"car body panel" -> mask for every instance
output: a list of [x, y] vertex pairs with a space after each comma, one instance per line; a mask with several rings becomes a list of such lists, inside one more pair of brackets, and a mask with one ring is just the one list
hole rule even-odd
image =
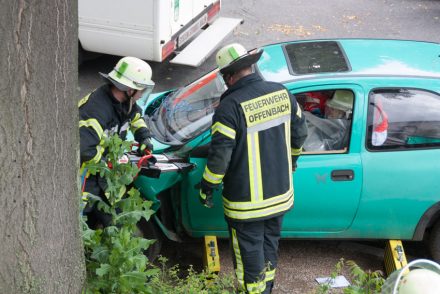
[[[358, 139], [356, 135], [360, 132], [353, 132], [349, 146], [349, 153], [333, 154], [305, 154], [298, 160], [298, 171], [294, 173], [295, 202], [293, 210], [286, 215], [283, 227], [286, 235], [296, 236], [298, 232], [338, 232], [346, 230], [352, 222], [356, 213], [361, 195], [362, 179], [362, 165], [360, 159]], [[295, 82], [286, 86], [293, 94], [317, 90], [336, 89], [349, 89], [358, 97], [364, 96], [362, 88], [358, 85], [351, 83], [343, 83], [317, 87], [313, 85], [306, 87], [295, 88]], [[334, 181], [331, 176], [332, 171], [351, 170], [354, 174], [353, 179], [345, 181]], [[363, 113], [361, 106], [355, 103], [353, 117], [352, 129], [362, 130], [362, 122], [357, 117], [362, 117]], [[318, 211], [319, 218], [314, 217]]]
[[[356, 75], [361, 76], [376, 76], [380, 75], [389, 76], [407, 76], [440, 77], [440, 58], [439, 45], [435, 43], [397, 40], [384, 40], [356, 39], [344, 39], [337, 40], [342, 47], [351, 69], [349, 72], [334, 73], [325, 73], [302, 75], [296, 75], [292, 73], [286, 60], [285, 50], [279, 44], [271, 45], [264, 47], [264, 52], [258, 64], [258, 69], [262, 76], [267, 80], [285, 83], [294, 80], [330, 78], [334, 78], [348, 76], [352, 77]], [[315, 41], [300, 41], [303, 42], [317, 42]]]
[[227, 237], [227, 232], [226, 223], [223, 214], [223, 209], [221, 191], [217, 190], [214, 191], [213, 198], [214, 207], [212, 209], [208, 209], [201, 204], [198, 198], [199, 190], [196, 185], [200, 183], [206, 162], [206, 158], [191, 158], [191, 162], [202, 168], [195, 169], [189, 173], [182, 182], [180, 186], [182, 201], [181, 206], [182, 210], [183, 222], [186, 232], [195, 237], [199, 237], [211, 234], [222, 237]]

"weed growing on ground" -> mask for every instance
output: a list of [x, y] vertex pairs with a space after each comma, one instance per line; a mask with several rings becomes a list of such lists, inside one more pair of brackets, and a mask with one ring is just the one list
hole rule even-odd
[[365, 271], [354, 262], [349, 260], [345, 261], [342, 257], [339, 262], [335, 265], [335, 269], [330, 275], [331, 280], [328, 283], [323, 284], [319, 286], [316, 292], [318, 294], [332, 293], [331, 282], [334, 279], [339, 275], [341, 275], [344, 270], [347, 269], [349, 273], [349, 280], [351, 280], [351, 285], [343, 289], [343, 294], [367, 294], [380, 293], [383, 284], [385, 280], [382, 271], [377, 270], [373, 272], [369, 270]]

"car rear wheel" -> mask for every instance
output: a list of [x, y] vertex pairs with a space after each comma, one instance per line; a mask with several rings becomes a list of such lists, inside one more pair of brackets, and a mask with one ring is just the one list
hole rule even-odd
[[435, 261], [440, 264], [440, 220], [437, 220], [436, 224], [434, 226], [431, 231], [429, 242], [429, 245], [430, 253], [434, 261]]
[[152, 218], [148, 221], [142, 218], [141, 219], [138, 224], [138, 227], [142, 234], [143, 238], [151, 240], [155, 240], [155, 242], [149, 246], [145, 253], [148, 258], [151, 263], [157, 258], [161, 251], [162, 247], [163, 239], [163, 235], [160, 229], [157, 225]]

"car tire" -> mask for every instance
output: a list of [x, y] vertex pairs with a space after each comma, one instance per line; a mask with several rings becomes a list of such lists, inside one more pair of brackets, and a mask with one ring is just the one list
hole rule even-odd
[[440, 263], [440, 220], [437, 220], [436, 224], [434, 226], [431, 231], [429, 241], [429, 248], [431, 256], [435, 262]]
[[163, 242], [163, 235], [160, 229], [157, 225], [152, 218], [148, 221], [142, 218], [138, 223], [138, 227], [142, 234], [142, 237], [149, 240], [155, 240], [155, 242], [149, 246], [147, 250], [143, 253], [146, 255], [150, 262], [153, 262], [159, 255], [161, 251]]

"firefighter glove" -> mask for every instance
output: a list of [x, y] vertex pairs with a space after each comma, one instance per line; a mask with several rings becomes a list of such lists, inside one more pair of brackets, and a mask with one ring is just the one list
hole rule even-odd
[[148, 151], [152, 152], [153, 150], [153, 144], [151, 142], [150, 138], [147, 138], [140, 142], [139, 147], [137, 150], [138, 154], [138, 156], [142, 156], [146, 154], [146, 151]]
[[299, 157], [300, 156], [294, 156], [290, 157], [292, 158], [292, 172], [295, 172], [297, 168], [297, 161]]
[[208, 208], [212, 208], [214, 206], [213, 203], [213, 188], [210, 187], [205, 184], [203, 180], [200, 185], [199, 199], [202, 204], [206, 207]]

